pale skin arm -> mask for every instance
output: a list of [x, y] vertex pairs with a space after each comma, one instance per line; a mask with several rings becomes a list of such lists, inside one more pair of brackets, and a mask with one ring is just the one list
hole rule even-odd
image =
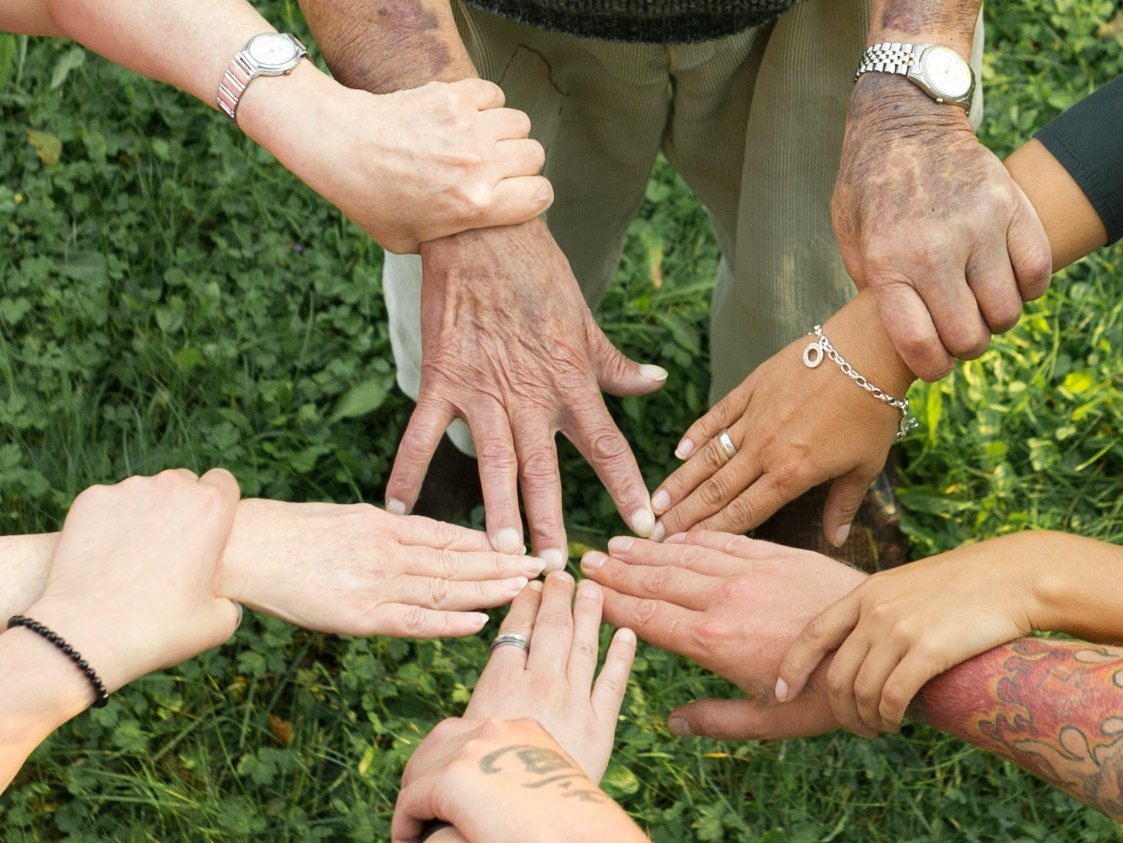
[[[654, 535], [660, 537], [693, 528], [744, 531], [764, 521], [783, 504], [816, 485], [833, 481], [824, 510], [823, 527], [827, 540], [842, 545], [870, 482], [882, 467], [892, 440], [897, 413], [856, 387], [829, 361], [812, 370], [804, 366], [800, 354], [811, 338], [803, 338], [773, 356], [687, 430], [675, 453], [686, 461], [653, 494], [652, 501], [659, 518]], [[1029, 196], [1049, 239], [1052, 264], [1057, 270], [1104, 244], [1107, 237], [1102, 221], [1065, 169], [1042, 144], [1032, 139], [1013, 153], [1005, 163], [1017, 186]], [[897, 351], [874, 292], [867, 288], [825, 323], [824, 331], [835, 347], [855, 369], [889, 394], [903, 397], [917, 377]], [[739, 451], [732, 460], [724, 455], [716, 436], [726, 428]]]
[[[462, 418], [470, 426], [479, 463], [489, 536], [497, 549], [511, 550], [523, 543], [520, 494], [531, 530], [530, 545], [554, 570], [563, 566], [567, 549], [555, 439], [558, 431], [570, 439], [594, 468], [630, 529], [645, 536], [655, 527], [648, 493], [632, 452], [604, 405], [602, 390], [620, 395], [643, 395], [662, 387], [667, 372], [655, 365], [639, 365], [620, 354], [595, 323], [564, 255], [540, 220], [517, 226], [477, 230], [422, 244], [422, 371], [418, 404], [404, 434], [387, 487], [387, 509], [405, 513], [413, 507], [433, 453], [453, 418]], [[302, 0], [301, 6], [332, 71], [347, 84], [376, 92], [408, 88], [435, 79], [449, 80], [477, 75], [457, 31], [447, 0], [390, 0], [375, 5], [344, 0]]]
[[[542, 573], [544, 562], [534, 557], [493, 552], [483, 533], [418, 517], [393, 516], [371, 506], [281, 502], [249, 498], [239, 503], [219, 571], [219, 594], [293, 624], [325, 632], [355, 635], [377, 634], [412, 637], [459, 636], [477, 633], [488, 619], [479, 609], [507, 604], [529, 580]], [[60, 533], [0, 538], [0, 562], [4, 569], [6, 587], [0, 595], [0, 620], [22, 612], [42, 595]]]
[[[384, 246], [393, 251], [416, 251], [420, 242], [478, 226], [517, 224], [539, 215], [552, 202], [552, 187], [538, 174], [545, 157], [540, 144], [527, 138], [529, 120], [521, 113], [504, 107], [500, 88], [477, 79], [378, 98], [346, 88], [304, 60], [288, 76], [260, 78], [249, 85], [238, 107], [238, 126], [277, 157], [291, 171], [343, 211]], [[43, 0], [23, 6], [0, 0], [0, 27], [29, 33], [70, 37], [122, 66], [185, 90], [213, 108], [218, 87], [234, 55], [253, 36], [274, 30], [245, 0], [211, 0], [155, 6], [116, 0]]]

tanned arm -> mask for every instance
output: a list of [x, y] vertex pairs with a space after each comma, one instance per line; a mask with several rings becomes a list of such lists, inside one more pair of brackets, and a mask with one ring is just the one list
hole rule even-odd
[[909, 713], [915, 718], [1009, 760], [1115, 820], [1123, 821], [1123, 648], [1076, 642], [1035, 639], [1021, 639], [979, 655], [934, 679], [923, 688]]

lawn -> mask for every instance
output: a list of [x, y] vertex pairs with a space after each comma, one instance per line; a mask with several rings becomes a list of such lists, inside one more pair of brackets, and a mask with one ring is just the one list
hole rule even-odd
[[[88, 485], [173, 466], [228, 466], [246, 494], [295, 500], [378, 501], [409, 406], [396, 389], [379, 283], [380, 249], [218, 116], [184, 95], [131, 75], [69, 44], [0, 35], [0, 532], [55, 530], [74, 495]], [[143, 679], [59, 732], [39, 750], [0, 802], [3, 840], [384, 840], [402, 766], [419, 739], [442, 717], [460, 712], [485, 657], [488, 637], [431, 642], [329, 637], [253, 615], [229, 644], [176, 670]], [[804, 741], [732, 744], [671, 737], [663, 722], [669, 708], [697, 696], [729, 694], [729, 686], [674, 656], [641, 646], [605, 787], [660, 841], [1123, 840], [1120, 827], [1009, 765], [921, 726], [871, 741], [840, 734]], [[1121, 539], [1123, 317], [1118, 293], [1123, 248], [1104, 251], [1057, 276], [1051, 292], [984, 356], [937, 385], [911, 392], [924, 426], [904, 444], [906, 528], [915, 558], [978, 538], [1030, 528], [1061, 528], [1106, 539]], [[659, 362], [671, 371], [668, 387], [655, 397], [610, 402], [653, 487], [671, 468], [676, 437], [706, 408], [707, 305], [717, 254], [704, 214], [672, 172], [661, 164], [631, 235], [617, 283], [597, 315], [611, 337], [634, 358]], [[1022, 0], [988, 7], [987, 122], [979, 134], [999, 154], [1011, 150], [1051, 115], [1123, 70], [1123, 15], [1110, 0]], [[569, 447], [563, 448], [567, 519], [576, 546], [601, 546], [624, 527], [590, 471]], [[294, 2], [259, 3], [276, 26], [307, 34]]]

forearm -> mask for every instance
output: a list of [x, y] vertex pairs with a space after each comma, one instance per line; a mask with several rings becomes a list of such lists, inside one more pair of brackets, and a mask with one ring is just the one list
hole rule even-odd
[[1060, 789], [1117, 820], [1123, 820], [1123, 649], [1077, 642], [1021, 639], [980, 655], [940, 675], [925, 685], [909, 712], [914, 718], [1012, 761]]
[[1040, 141], [1031, 139], [1007, 157], [1005, 164], [1011, 175], [1026, 194], [1046, 229], [1051, 245], [1054, 271], [1073, 262], [1107, 243], [1108, 235], [1103, 222], [1091, 203], [1069, 173]]
[[478, 75], [458, 33], [449, 0], [386, 0], [380, 3], [357, 3], [350, 0], [300, 0], [300, 4], [322, 54], [336, 78], [349, 87], [381, 93], [419, 86], [431, 81], [453, 81]]
[[87, 708], [93, 700], [90, 685], [78, 669], [56, 647], [25, 628], [17, 628], [0, 633], [0, 674], [5, 678], [0, 692], [0, 792], [5, 789], [30, 754], [51, 732]]
[[981, 5], [981, 0], [952, 0], [948, 3], [937, 0], [873, 0], [871, 7], [871, 22], [867, 43], [893, 42], [916, 43], [938, 43], [952, 47], [966, 57], [970, 54], [973, 36]]

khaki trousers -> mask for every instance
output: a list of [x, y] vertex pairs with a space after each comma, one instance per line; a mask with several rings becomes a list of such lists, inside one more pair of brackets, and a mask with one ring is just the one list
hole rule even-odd
[[[596, 307], [614, 276], [628, 226], [640, 207], [655, 158], [660, 149], [707, 209], [722, 253], [711, 309], [711, 403], [727, 393], [761, 362], [842, 307], [855, 292], [837, 249], [830, 218], [830, 197], [836, 177], [853, 74], [866, 41], [869, 19], [868, 0], [805, 0], [770, 24], [717, 40], [674, 46], [605, 42], [532, 29], [461, 4], [455, 9], [462, 37], [481, 75], [504, 88], [507, 104], [530, 114], [534, 135], [547, 149], [546, 173], [557, 196], [547, 215], [547, 225], [568, 259], [590, 307]], [[420, 258], [387, 254], [383, 279], [400, 387], [416, 400], [420, 383]], [[448, 433], [462, 451], [474, 453], [467, 426], [457, 420]], [[982, 48], [981, 25], [976, 30], [976, 73]]]

